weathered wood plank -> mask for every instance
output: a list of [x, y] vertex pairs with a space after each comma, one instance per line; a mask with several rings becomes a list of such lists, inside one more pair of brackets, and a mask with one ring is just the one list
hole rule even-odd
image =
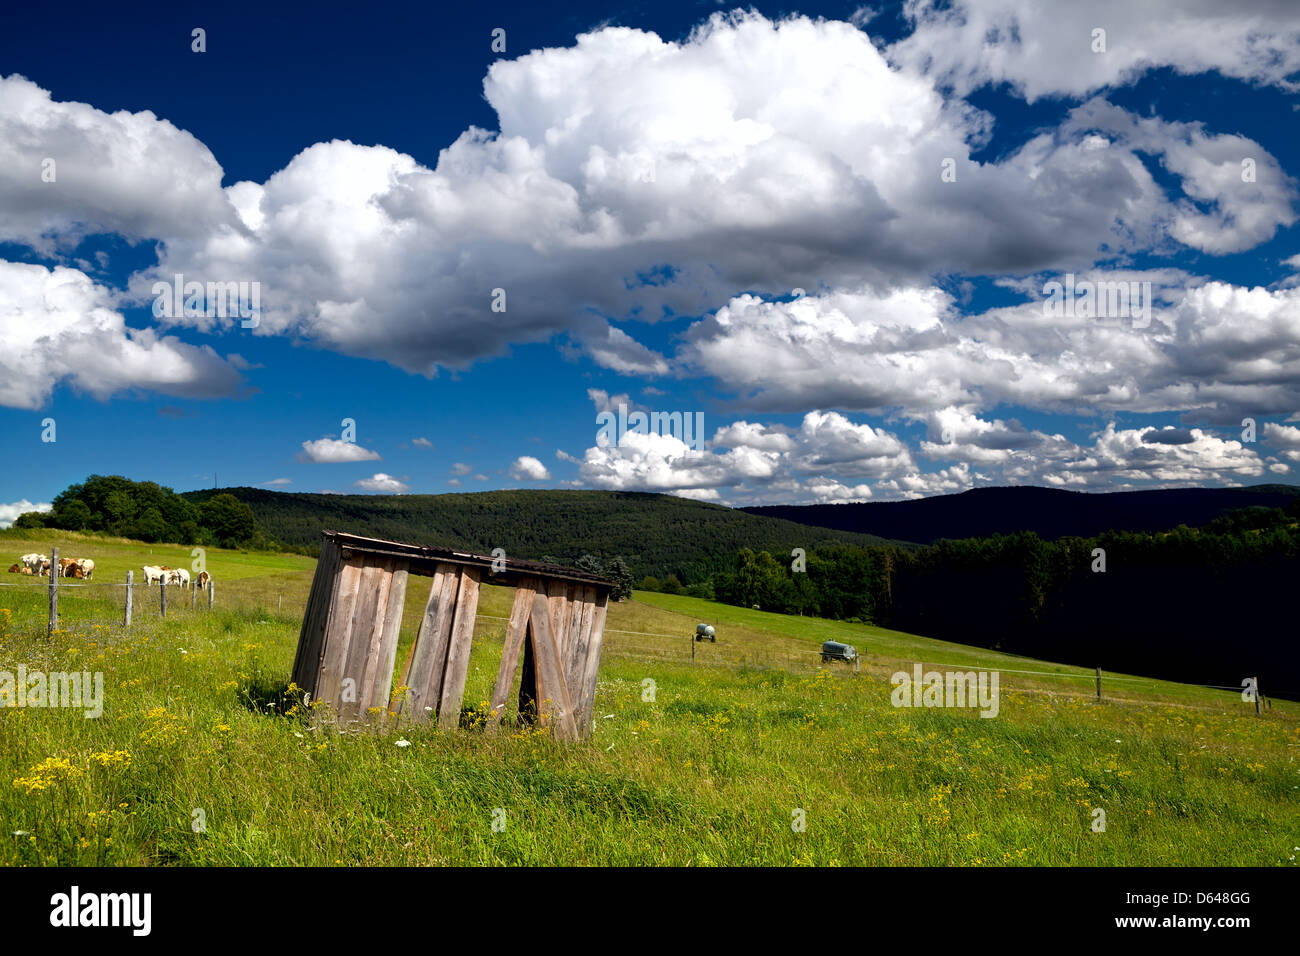
[[572, 706], [560, 662], [551, 622], [547, 599], [538, 594], [534, 598], [534, 607], [531, 619], [532, 644], [535, 654], [539, 718], [558, 739], [572, 741], [577, 739]]
[[589, 645], [596, 595], [595, 587], [582, 587], [573, 616], [572, 636], [565, 665], [566, 680], [572, 701], [577, 702], [581, 700], [582, 684]]
[[371, 657], [367, 662], [367, 666], [363, 700], [366, 707], [387, 707], [391, 695], [393, 672], [407, 584], [408, 573], [405, 562], [400, 560], [395, 562], [389, 581], [385, 610], [382, 620], [377, 621], [378, 631]]
[[595, 601], [595, 589], [577, 585], [577, 590], [573, 599], [573, 610], [569, 618], [569, 635], [564, 644], [564, 657], [560, 659], [564, 666], [564, 683], [568, 685], [569, 699], [576, 702], [581, 696], [582, 682], [582, 666], [586, 661], [586, 647], [591, 631], [591, 602]]
[[333, 595], [339, 564], [339, 547], [333, 539], [328, 537], [323, 540], [321, 553], [315, 570], [306, 608], [291, 676], [291, 680], [304, 690], [314, 695], [320, 678], [321, 653], [324, 645], [325, 628]]
[[585, 738], [591, 734], [594, 714], [594, 704], [599, 665], [608, 606], [609, 592], [603, 592], [596, 599], [593, 606], [592, 618], [584, 665], [580, 696], [575, 705], [575, 725], [581, 738]]
[[580, 625], [582, 585], [571, 582], [565, 582], [565, 611], [560, 629], [556, 631], [559, 660], [562, 672], [566, 671], [566, 665], [576, 637], [575, 628]]
[[503, 651], [495, 684], [487, 726], [489, 732], [496, 730], [504, 713], [518, 664], [521, 650], [527, 637], [527, 625], [539, 581], [531, 585], [517, 588], [507, 627]]
[[351, 622], [358, 595], [364, 560], [358, 556], [342, 563], [327, 618], [323, 642], [319, 684], [315, 696], [337, 711], [341, 689], [344, 668], [351, 631]]
[[375, 579], [375, 602], [373, 610], [368, 618], [356, 622], [357, 631], [349, 652], [349, 675], [356, 680], [358, 714], [364, 717], [369, 707], [377, 668], [379, 649], [387, 613], [388, 598], [391, 588], [393, 573], [393, 560], [382, 559], [375, 562], [381, 572]]
[[410, 690], [401, 711], [414, 721], [422, 722], [435, 713], [440, 701], [460, 570], [454, 565], [444, 563], [437, 566], [429, 596], [413, 650], [409, 675], [403, 680]]
[[545, 592], [547, 596], [548, 611], [552, 634], [559, 650], [564, 636], [567, 607], [566, 582], [553, 580], [545, 582]]
[[479, 595], [479, 587], [481, 572], [478, 568], [466, 567], [461, 572], [450, 644], [439, 709], [438, 727], [444, 730], [454, 730], [458, 728], [471, 649]]
[[381, 619], [384, 609], [379, 603], [386, 598], [389, 573], [386, 559], [367, 557], [361, 575], [358, 594], [350, 626], [350, 635], [342, 673], [342, 687], [339, 702], [340, 719], [345, 722], [353, 721], [362, 715], [365, 708], [363, 686], [367, 658], [371, 656], [377, 620]]

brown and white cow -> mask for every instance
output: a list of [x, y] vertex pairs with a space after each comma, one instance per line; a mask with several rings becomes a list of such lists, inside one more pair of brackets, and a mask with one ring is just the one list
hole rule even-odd
[[8, 573], [22, 573], [22, 569], [21, 565], [17, 564], [12, 564], [8, 569]]
[[206, 589], [208, 584], [212, 579], [210, 573], [205, 570], [198, 573], [197, 586], [201, 589]]

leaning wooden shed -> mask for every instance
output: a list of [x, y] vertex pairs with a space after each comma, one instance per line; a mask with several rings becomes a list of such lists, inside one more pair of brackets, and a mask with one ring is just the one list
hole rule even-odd
[[[546, 724], [559, 739], [576, 740], [591, 732], [595, 691], [608, 599], [613, 583], [605, 578], [558, 566], [377, 539], [327, 530], [310, 592], [293, 669], [293, 681], [313, 698], [331, 705], [343, 723], [361, 720], [372, 707], [388, 708], [413, 721], [435, 720], [441, 729], [458, 727], [481, 582], [516, 588], [488, 721], [489, 730], [499, 725], [523, 651], [519, 714]], [[432, 584], [417, 635], [399, 685], [405, 691], [390, 695], [405, 596], [411, 574], [431, 577]]]

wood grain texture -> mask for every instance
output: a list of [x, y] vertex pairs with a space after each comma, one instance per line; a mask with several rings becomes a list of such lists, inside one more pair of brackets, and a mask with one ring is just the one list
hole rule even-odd
[[376, 621], [382, 618], [385, 609], [388, 579], [389, 575], [385, 560], [367, 556], [361, 572], [359, 587], [351, 622], [346, 654], [343, 659], [342, 677], [338, 711], [341, 723], [356, 721], [365, 711], [363, 683], [367, 659], [371, 656]]
[[593, 605], [592, 618], [581, 685], [581, 694], [575, 705], [575, 725], [580, 736], [585, 739], [591, 734], [597, 681], [609, 596], [607, 592], [599, 595]]
[[409, 688], [407, 700], [402, 711], [414, 722], [424, 722], [434, 715], [440, 702], [459, 578], [459, 568], [450, 564], [440, 564], [435, 573], [428, 600], [413, 650], [409, 676], [406, 681]]
[[366, 707], [388, 707], [391, 694], [394, 666], [407, 585], [408, 573], [404, 561], [393, 562], [393, 569], [389, 577], [386, 607], [382, 620], [378, 621], [378, 631], [372, 658], [368, 660], [363, 698]]
[[531, 630], [537, 676], [539, 720], [560, 740], [575, 741], [577, 736], [572, 707], [551, 625], [551, 617], [546, 599], [537, 593], [534, 598], [534, 608], [531, 617]]
[[460, 579], [447, 662], [438, 714], [438, 727], [444, 730], [454, 730], [458, 728], [472, 644], [479, 595], [480, 569], [467, 567], [461, 569]]
[[351, 622], [358, 595], [364, 559], [359, 556], [343, 561], [333, 594], [325, 628], [319, 684], [315, 698], [323, 701], [337, 712], [349, 640], [351, 633]]

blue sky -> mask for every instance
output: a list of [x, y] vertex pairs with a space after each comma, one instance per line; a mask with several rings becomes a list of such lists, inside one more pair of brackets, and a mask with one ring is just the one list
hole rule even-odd
[[[656, 490], [732, 504], [893, 499], [1016, 483], [1094, 490], [1295, 481], [1300, 462], [1299, 36], [1294, 16], [1263, 0], [1221, 16], [1183, 3], [1102, 3], [1056, 16], [1017, 0], [964, 0], [950, 5], [756, 4], [743, 14], [715, 4], [409, 6], [148, 8], [16, 8], [0, 40], [0, 455], [0, 524], [91, 473], [118, 473], [184, 490], [217, 483], [302, 491], [434, 493], [523, 486]], [[258, 327], [154, 314], [151, 283], [179, 272], [193, 280], [258, 282], [264, 310]], [[1147, 318], [1046, 315], [1042, 286], [1067, 274], [1152, 289]], [[625, 435], [613, 446], [596, 443], [596, 413], [622, 404], [649, 411], [703, 413], [709, 444], [695, 451], [671, 435]], [[353, 448], [337, 445], [345, 418], [356, 422]], [[192, 51], [193, 28], [205, 29], [206, 51]]]

